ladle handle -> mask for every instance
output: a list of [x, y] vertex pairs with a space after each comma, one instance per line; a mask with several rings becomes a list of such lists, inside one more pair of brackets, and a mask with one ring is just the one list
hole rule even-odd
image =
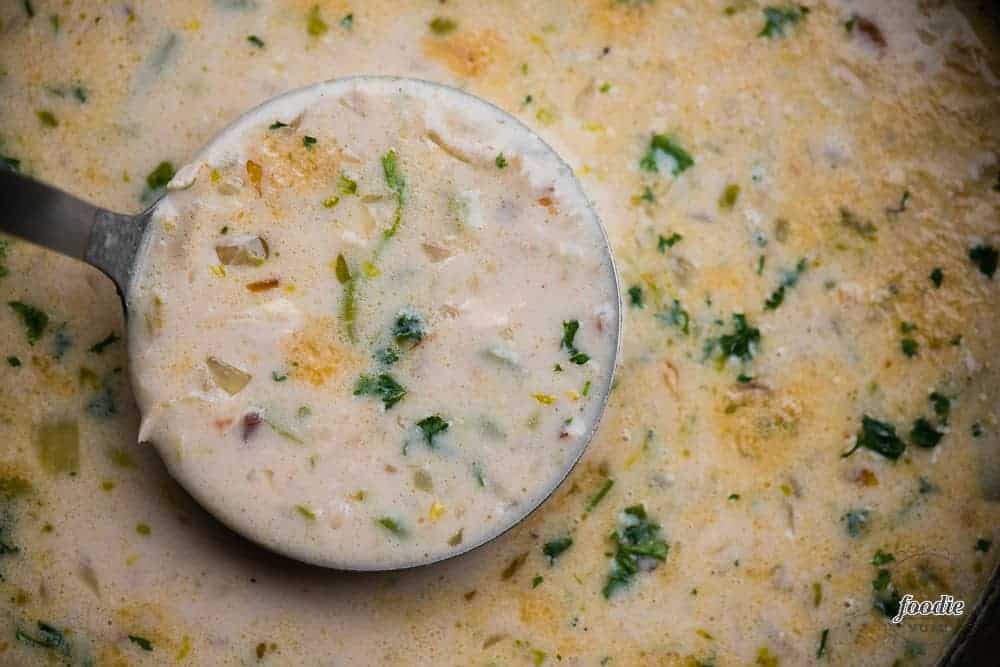
[[46, 184], [0, 165], [0, 231], [94, 265], [111, 278], [123, 299], [130, 280], [136, 255], [148, 222], [148, 214], [131, 216], [115, 213], [95, 206]]

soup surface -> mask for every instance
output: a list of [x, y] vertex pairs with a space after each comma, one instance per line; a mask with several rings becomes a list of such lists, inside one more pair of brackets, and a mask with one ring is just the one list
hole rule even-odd
[[436, 85], [393, 79], [350, 79], [288, 95], [255, 111], [228, 130], [171, 181], [167, 196], [158, 206], [130, 298], [133, 387], [143, 416], [138, 438], [155, 443], [174, 476], [227, 523], [270, 547], [317, 563], [363, 569], [418, 564], [469, 548], [508, 527], [547, 495], [579, 455], [607, 393], [618, 337], [618, 291], [602, 231], [570, 171], [543, 143], [516, 120], [470, 96]]
[[[995, 267], [1000, 241], [1000, 90], [995, 23], [947, 2], [906, 0], [763, 2], [728, 0], [438, 2], [181, 0], [165, 3], [11, 0], [0, 6], [0, 155], [23, 170], [108, 207], [139, 212], [208, 139], [249, 108], [292, 88], [359, 73], [411, 76], [465, 88], [517, 116], [553, 146], [574, 169], [608, 231], [625, 294], [622, 356], [600, 430], [566, 484], [530, 518], [484, 548], [430, 567], [389, 574], [340, 574], [275, 556], [226, 531], [173, 482], [154, 447], [139, 444], [119, 304], [113, 289], [97, 271], [13, 240], [5, 246], [0, 283], [0, 664], [358, 665], [741, 666], [934, 664], [962, 617], [912, 617], [895, 626], [887, 618], [903, 594], [927, 601], [947, 593], [972, 606], [997, 562], [1000, 516], [1000, 280]], [[366, 194], [389, 194], [375, 159], [368, 159]], [[390, 309], [357, 325], [382, 335], [396, 312]], [[340, 282], [330, 282], [328, 313], [338, 331]], [[236, 266], [225, 279], [250, 282], [251, 268]], [[376, 398], [357, 397], [358, 410], [377, 408]], [[365, 256], [342, 251], [352, 271]], [[356, 372], [376, 370], [367, 357]]]

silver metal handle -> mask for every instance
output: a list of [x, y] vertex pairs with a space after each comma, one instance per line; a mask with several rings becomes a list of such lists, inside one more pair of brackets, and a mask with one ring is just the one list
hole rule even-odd
[[147, 226], [152, 208], [137, 216], [118, 214], [95, 206], [55, 188], [9, 169], [0, 168], [0, 230], [33, 243], [94, 265], [113, 280], [124, 304], [126, 291], [131, 279], [136, 256]]

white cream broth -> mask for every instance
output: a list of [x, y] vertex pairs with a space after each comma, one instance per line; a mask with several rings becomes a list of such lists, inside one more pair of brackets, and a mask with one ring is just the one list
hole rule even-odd
[[[289, 90], [358, 73], [416, 77], [466, 89], [529, 125], [571, 165], [608, 231], [624, 296], [621, 357], [602, 424], [567, 481], [528, 518], [482, 548], [428, 567], [388, 573], [346, 573], [300, 564], [232, 535], [177, 486], [154, 447], [140, 443], [120, 301], [98, 270], [11, 239], [0, 263], [0, 474], [0, 592], [0, 666], [45, 665], [592, 667], [907, 667], [935, 665], [1000, 559], [1000, 275], [989, 276], [989, 248], [1000, 250], [1000, 44], [993, 20], [963, 7], [990, 3], [904, 0], [545, 0], [414, 2], [323, 0], [176, 0], [161, 2], [32, 0], [34, 17], [12, 0], [0, 3], [0, 159], [110, 209], [141, 212], [175, 167], [196, 161], [199, 149], [248, 109]], [[302, 313], [322, 313], [340, 335], [340, 286], [328, 265], [341, 252], [354, 264], [365, 256], [330, 232], [310, 293], [315, 308], [279, 287], [246, 303], [290, 299]], [[369, 349], [396, 313], [358, 310], [359, 359], [340, 395], [376, 415], [375, 399], [350, 396], [356, 374], [375, 371]], [[964, 617], [887, 618], [893, 593], [930, 601], [945, 593], [968, 603]], [[192, 275], [219, 290], [269, 276], [290, 251], [280, 238], [262, 267], [228, 267], [225, 279], [200, 266]], [[857, 444], [866, 415], [894, 428], [905, 449], [896, 460]], [[621, 537], [628, 528], [648, 549], [633, 577], [615, 568]], [[361, 193], [388, 195], [377, 159], [388, 142], [357, 170]], [[313, 430], [306, 445], [277, 440], [265, 424], [252, 447], [294, 454], [322, 442]], [[213, 400], [236, 405], [251, 387], [230, 398], [214, 388], [200, 351], [185, 382], [203, 372]], [[412, 206], [426, 177], [406, 168], [415, 157], [396, 145]], [[8, 301], [28, 304], [49, 316], [47, 327], [29, 329]], [[421, 229], [410, 216], [384, 252], [423, 251], [400, 241]], [[671, 163], [659, 133], [687, 152], [694, 164]], [[395, 367], [410, 394], [386, 414], [402, 414], [420, 395]], [[333, 230], [341, 205], [326, 209], [307, 203]], [[311, 284], [299, 263], [289, 262], [297, 291]], [[222, 238], [259, 235], [251, 218]], [[290, 376], [279, 391], [322, 391]], [[205, 234], [202, 261], [213, 264], [214, 235]], [[332, 145], [317, 129], [312, 160]], [[298, 129], [287, 152], [306, 160]], [[280, 416], [295, 426], [298, 407], [291, 399]], [[278, 369], [252, 367], [255, 387]], [[398, 455], [392, 440], [369, 449]], [[336, 194], [337, 171], [320, 199]]]
[[320, 564], [360, 569], [407, 566], [461, 552], [508, 527], [544, 498], [577, 459], [603, 406], [617, 350], [619, 308], [616, 281], [602, 230], [568, 167], [520, 122], [469, 95], [431, 83], [392, 79], [349, 79], [289, 94], [250, 113], [177, 174], [155, 213], [130, 294], [130, 352], [136, 397], [142, 416], [139, 439], [155, 444], [175, 478], [233, 528], [272, 548]]

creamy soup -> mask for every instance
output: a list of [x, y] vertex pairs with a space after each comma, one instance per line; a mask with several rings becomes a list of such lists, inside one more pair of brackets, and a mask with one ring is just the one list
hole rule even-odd
[[138, 439], [154, 443], [176, 478], [224, 521], [272, 548], [316, 563], [360, 569], [406, 566], [465, 550], [511, 525], [547, 495], [579, 456], [607, 394], [618, 337], [618, 291], [602, 230], [567, 166], [521, 123], [471, 96], [432, 84], [392, 79], [353, 79], [300, 91], [265, 105], [228, 130], [169, 183], [167, 197], [158, 205], [130, 295], [132, 375], [142, 419]]
[[[18, 168], [112, 209], [139, 212], [213, 136], [255, 105], [299, 86], [355, 74], [409, 75], [467, 89], [528, 124], [571, 165], [607, 230], [623, 287], [622, 351], [602, 425], [567, 481], [525, 521], [481, 548], [432, 566], [384, 574], [335, 572], [282, 558], [228, 532], [176, 484], [153, 446], [138, 444], [140, 415], [133, 404], [120, 302], [98, 271], [10, 239], [0, 267], [0, 665], [445, 665], [482, 667], [913, 666], [934, 664], [982, 591], [1000, 555], [1000, 281], [995, 264], [1000, 243], [1000, 46], [993, 23], [970, 3], [941, 0], [599, 0], [403, 2], [330, 0], [174, 0], [170, 2], [0, 1], [0, 157]], [[320, 198], [306, 203], [330, 225], [315, 310], [282, 287], [308, 285], [306, 271], [287, 259], [283, 234], [260, 267], [227, 265], [224, 279], [199, 266], [192, 278], [259, 304], [279, 297], [326, 318], [340, 336], [343, 287], [328, 263], [342, 253], [352, 273], [368, 258], [333, 233], [340, 208], [362, 203], [338, 192], [336, 170]], [[378, 416], [378, 398], [352, 395], [358, 376], [378, 371], [370, 337], [390, 335], [397, 309], [357, 311], [359, 366], [342, 380], [352, 406]], [[216, 387], [204, 352], [190, 359], [215, 401], [237, 405], [276, 371], [289, 376], [276, 393], [314, 391], [282, 352], [277, 366], [242, 367], [253, 379], [232, 398]], [[274, 423], [301, 428], [302, 446], [260, 424], [246, 456], [320, 446], [323, 441], [290, 399]], [[564, 318], [580, 318], [579, 351], [597, 355], [586, 313], [559, 308], [539, 344], [567, 371], [583, 375], [556, 346]], [[949, 594], [968, 603], [963, 617], [888, 618], [907, 593], [922, 601]], [[389, 142], [346, 171], [364, 194], [392, 197], [379, 164]], [[271, 138], [288, 142], [295, 160], [317, 159], [337, 141], [306, 126]], [[214, 245], [263, 233], [248, 220], [223, 236], [203, 236], [206, 265], [221, 265]], [[389, 368], [409, 394], [385, 413], [392, 418], [424, 398], [402, 376], [420, 346]], [[397, 242], [421, 229], [407, 214], [384, 256], [405, 250], [424, 263], [424, 249]], [[529, 394], [550, 392], [566, 410], [571, 401], [552, 385], [510, 394], [552, 418]], [[407, 186], [431, 182], [406, 167], [414, 158], [395, 145]], [[454, 403], [407, 414], [412, 422], [470, 400], [454, 391]], [[281, 279], [272, 291], [242, 294], [248, 282]], [[403, 439], [380, 441], [372, 450], [400, 456]], [[235, 368], [247, 362], [220, 348], [210, 353]], [[370, 299], [378, 282], [359, 283], [359, 299]], [[432, 451], [420, 444], [409, 454], [428, 463]], [[210, 168], [191, 187], [211, 186]], [[301, 134], [318, 139], [307, 154]], [[419, 490], [423, 514], [433, 498]]]

